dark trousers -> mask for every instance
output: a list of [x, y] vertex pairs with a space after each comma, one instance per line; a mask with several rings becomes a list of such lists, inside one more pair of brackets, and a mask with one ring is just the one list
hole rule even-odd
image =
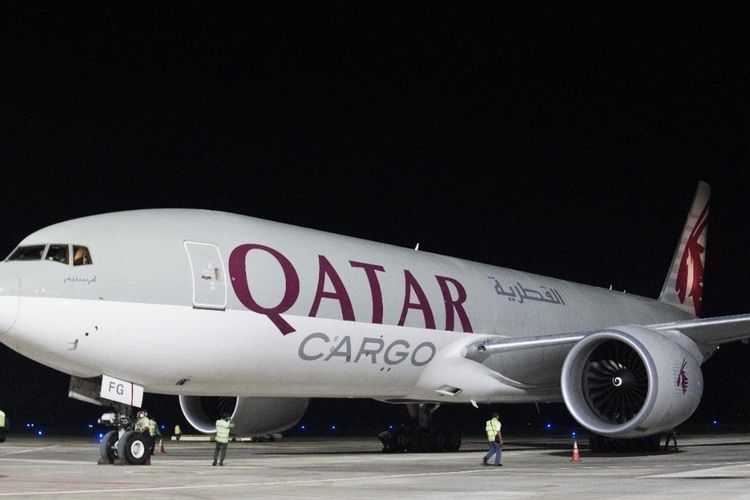
[[668, 450], [670, 441], [673, 441], [674, 445], [674, 451], [678, 450], [677, 442], [676, 437], [676, 433], [674, 432], [668, 432], [666, 436], [665, 450]]
[[489, 443], [489, 449], [487, 453], [484, 458], [486, 461], [494, 455], [495, 455], [495, 463], [496, 465], [501, 463], [502, 446], [498, 443], [494, 441]]
[[219, 459], [219, 464], [222, 465], [227, 451], [228, 443], [224, 443], [216, 442], [214, 454], [213, 463], [216, 464], [217, 462], [217, 456]]

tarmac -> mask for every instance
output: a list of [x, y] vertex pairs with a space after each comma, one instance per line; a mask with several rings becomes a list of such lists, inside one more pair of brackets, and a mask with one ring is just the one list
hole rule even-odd
[[92, 438], [52, 437], [36, 438], [11, 435], [0, 447], [0, 498], [264, 498], [360, 498], [472, 498], [487, 497], [524, 498], [685, 498], [691, 496], [709, 498], [750, 498], [750, 435], [703, 435], [679, 436], [679, 451], [618, 455], [591, 455], [584, 440], [579, 441], [580, 461], [572, 461], [573, 441], [566, 437], [506, 437], [503, 455], [504, 467], [482, 466], [482, 458], [487, 446], [480, 438], [465, 440], [461, 451], [453, 453], [383, 453], [376, 438], [296, 438], [273, 442], [230, 442], [224, 467], [211, 466], [214, 443], [197, 441], [165, 442], [165, 453], [155, 453], [149, 466], [97, 465], [98, 443]]

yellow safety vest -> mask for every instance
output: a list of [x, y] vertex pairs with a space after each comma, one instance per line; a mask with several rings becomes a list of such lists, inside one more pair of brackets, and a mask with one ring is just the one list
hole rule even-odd
[[175, 435], [180, 435], [181, 433], [181, 429], [179, 425], [175, 425], [174, 432]]
[[216, 434], [215, 441], [221, 443], [228, 443], [230, 430], [235, 424], [224, 419], [220, 419], [216, 421], [216, 427], [217, 431]]
[[135, 424], [134, 430], [137, 432], [146, 432], [149, 428], [150, 423], [148, 418], [146, 417], [142, 417], [137, 420]]
[[151, 419], [150, 418], [148, 427], [149, 431], [149, 435], [152, 437], [156, 436], [156, 429], [157, 423], [155, 420]]
[[0, 411], [0, 428], [4, 428], [5, 426], [5, 414], [1, 409]]
[[495, 436], [500, 432], [501, 428], [501, 422], [496, 418], [492, 418], [486, 422], [486, 430], [488, 441], [495, 441]]

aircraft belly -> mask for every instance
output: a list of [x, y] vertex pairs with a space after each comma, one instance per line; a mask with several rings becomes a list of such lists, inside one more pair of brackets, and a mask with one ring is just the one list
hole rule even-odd
[[289, 335], [281, 335], [264, 316], [245, 311], [217, 311], [178, 306], [68, 299], [23, 297], [23, 312], [12, 334], [20, 352], [59, 370], [81, 377], [91, 377], [105, 374], [142, 385], [149, 392], [204, 395], [214, 394], [319, 397], [370, 397], [374, 394], [390, 397], [402, 396], [411, 390], [425, 366], [429, 365], [441, 345], [456, 339], [458, 334], [399, 327], [304, 317], [288, 317], [298, 329]]

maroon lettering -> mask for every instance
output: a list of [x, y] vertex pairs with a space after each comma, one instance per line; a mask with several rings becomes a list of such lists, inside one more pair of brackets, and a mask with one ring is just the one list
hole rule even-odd
[[351, 266], [355, 268], [358, 267], [364, 269], [370, 287], [372, 300], [372, 323], [377, 324], [382, 324], [383, 320], [383, 299], [381, 287], [376, 274], [376, 271], [384, 272], [385, 270], [383, 266], [353, 261], [350, 261]]
[[[433, 314], [426, 296], [416, 279], [409, 270], [404, 270], [405, 284], [405, 290], [404, 303], [398, 325], [404, 326], [409, 309], [414, 309], [421, 310], [423, 314], [426, 328], [435, 329], [435, 323]], [[410, 302], [412, 289], [417, 298], [417, 303]]]
[[[355, 319], [352, 304], [350, 298], [342, 281], [338, 274], [326, 257], [319, 255], [319, 278], [315, 297], [309, 315], [311, 317], [316, 317], [322, 299], [326, 298], [338, 300], [342, 313], [343, 320], [354, 321]], [[324, 290], [327, 275], [334, 289], [333, 293]]]
[[[454, 328], [455, 313], [459, 317], [463, 331], [469, 333], [473, 332], [468, 316], [465, 311], [463, 305], [467, 298], [467, 294], [462, 284], [455, 279], [443, 276], [435, 276], [441, 290], [445, 306], [446, 324], [445, 329], [453, 332]], [[453, 285], [457, 293], [457, 297], [453, 299], [449, 285], [449, 283]]]
[[[282, 333], [286, 335], [296, 330], [280, 316], [292, 307], [298, 298], [300, 290], [299, 278], [293, 265], [284, 255], [272, 248], [257, 244], [244, 244], [235, 248], [230, 255], [228, 267], [232, 285], [235, 293], [240, 302], [251, 311], [267, 316]], [[253, 250], [259, 250], [267, 252], [275, 258], [280, 265], [285, 277], [285, 292], [281, 301], [277, 306], [268, 308], [260, 305], [254, 300], [250, 291], [250, 285], [246, 270], [246, 255]]]

